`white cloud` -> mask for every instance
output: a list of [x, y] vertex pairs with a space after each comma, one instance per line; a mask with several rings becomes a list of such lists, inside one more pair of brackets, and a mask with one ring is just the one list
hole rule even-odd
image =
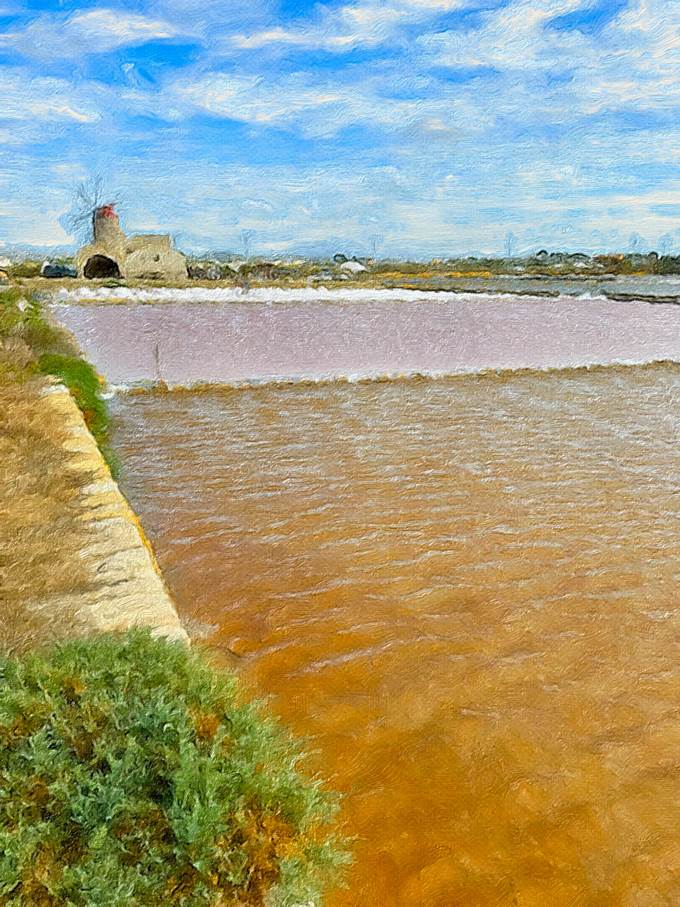
[[37, 59], [74, 58], [90, 54], [104, 53], [126, 46], [140, 45], [155, 40], [175, 38], [178, 34], [176, 28], [165, 20], [151, 18], [121, 10], [100, 8], [74, 14], [68, 18], [46, 15], [35, 20], [23, 30], [0, 36], [3, 43], [11, 46], [26, 56]]
[[88, 173], [84, 166], [78, 163], [62, 162], [57, 164], [53, 164], [50, 169], [57, 179], [65, 182], [70, 185], [77, 181], [83, 181], [87, 179]]
[[2, 106], [0, 110], [0, 120], [21, 121], [63, 121], [79, 124], [94, 123], [100, 119], [100, 115], [93, 103], [82, 89], [75, 88], [71, 83], [61, 79], [42, 77], [28, 78], [24, 72], [0, 72], [0, 95], [2, 99]]
[[49, 246], [68, 243], [71, 239], [58, 222], [63, 210], [59, 200], [55, 200], [51, 193], [43, 189], [39, 192], [24, 192], [20, 199], [5, 201], [0, 205], [0, 225], [3, 221], [12, 227], [9, 236], [11, 243], [23, 243]]
[[477, 66], [492, 67], [502, 70], [525, 70], [529, 68], [552, 66], [569, 62], [570, 45], [577, 43], [582, 52], [584, 43], [581, 34], [575, 39], [566, 33], [551, 32], [545, 28], [551, 19], [572, 11], [582, 5], [581, 0], [521, 0], [508, 6], [486, 13], [481, 28], [475, 30], [453, 31], [424, 35], [419, 40], [419, 44], [434, 56], [438, 64], [458, 67]]
[[250, 35], [237, 34], [229, 39], [236, 47], [243, 49], [256, 49], [271, 44], [307, 45], [310, 40], [309, 34], [303, 31], [295, 31], [287, 30], [282, 27], [260, 30]]
[[585, 74], [580, 84], [589, 112], [611, 107], [627, 107], [651, 109], [670, 109], [678, 106], [680, 91], [680, 6], [665, 0], [638, 0], [612, 20], [602, 34], [604, 53], [599, 66], [593, 66]]
[[421, 95], [410, 98], [394, 97], [394, 73], [359, 74], [350, 81], [299, 72], [276, 78], [207, 72], [184, 72], [166, 85], [160, 95], [149, 96], [140, 92], [127, 92], [125, 98], [139, 109], [149, 112], [154, 108], [162, 109], [171, 120], [182, 120], [201, 111], [213, 116], [263, 126], [291, 129], [310, 137], [331, 137], [346, 127], [361, 124], [404, 135], [410, 140], [455, 141], [463, 133], [478, 135], [493, 122], [493, 116], [482, 110], [475, 95], [446, 90], [429, 78], [401, 81], [403, 85], [417, 86]]
[[331, 89], [307, 87], [301, 80], [289, 79], [285, 84], [275, 84], [261, 77], [243, 77], [220, 74], [208, 74], [196, 80], [179, 79], [173, 86], [171, 94], [174, 99], [174, 110], [184, 110], [188, 107], [201, 110], [217, 116], [258, 124], [275, 124], [294, 119], [308, 111], [321, 107], [336, 105], [342, 100], [341, 94]]
[[[628, 236], [634, 227], [650, 237], [672, 230], [670, 206], [680, 203], [669, 176], [680, 161], [680, 132], [669, 114], [680, 96], [680, 6], [667, 0], [634, 0], [597, 33], [554, 28], [553, 17], [581, 8], [587, 0], [516, 0], [475, 17], [476, 26], [437, 32], [436, 16], [463, 7], [463, 0], [357, 0], [340, 7], [319, 6], [308, 23], [272, 23], [268, 0], [239, 16], [221, 0], [206, 0], [211, 13], [188, 0], [152, 0], [148, 16], [95, 7], [69, 17], [43, 15], [25, 30], [4, 39], [36, 57], [68, 59], [74, 75], [66, 79], [45, 78], [41, 60], [22, 70], [0, 70], [0, 143], [40, 142], [4, 187], [0, 170], [1, 197], [15, 203], [1, 229], [10, 239], [33, 238], [26, 207], [40, 211], [46, 187], [59, 192], [48, 205], [55, 218], [68, 207], [68, 186], [96, 161], [127, 187], [129, 226], [183, 229], [196, 247], [228, 247], [245, 227], [256, 231], [259, 249], [344, 236], [363, 244], [376, 231], [386, 234], [386, 246], [400, 252], [438, 247], [499, 249], [507, 229], [540, 243], [581, 242], [599, 228], [606, 237]], [[190, 66], [153, 68], [153, 79], [140, 77], [121, 54], [125, 85], [86, 81], [74, 60], [78, 55], [183, 35], [208, 35]], [[225, 73], [223, 48], [318, 47], [337, 49], [398, 43], [398, 55], [371, 54], [368, 62], [293, 72], [272, 53], [240, 53], [239, 67]], [[308, 139], [325, 138], [322, 151], [333, 163], [313, 167], [302, 154], [290, 167], [219, 165], [219, 160], [243, 160], [269, 127], [288, 130]], [[221, 127], [201, 122], [202, 115], [248, 123], [251, 128], [224, 132], [236, 137], [228, 155], [214, 146]], [[633, 131], [607, 111], [656, 111]], [[440, 67], [481, 67], [474, 76], [441, 77]], [[279, 136], [267, 151], [274, 163], [287, 138]], [[335, 138], [340, 130], [357, 125], [365, 128], [344, 132], [342, 144]], [[43, 220], [35, 229], [48, 233]]]
[[[502, 166], [493, 168], [502, 187], [492, 196], [480, 195], [479, 186], [470, 184], [464, 168], [457, 183], [447, 178], [450, 174], [405, 159], [401, 167], [341, 165], [329, 166], [226, 166], [217, 172], [213, 163], [196, 161], [183, 165], [183, 180], [178, 182], [166, 150], [159, 147], [128, 176], [127, 201], [122, 211], [128, 229], [181, 231], [181, 245], [197, 249], [238, 248], [241, 229], [255, 230], [255, 248], [261, 253], [330, 241], [340, 249], [366, 252], [376, 231], [384, 236], [383, 251], [387, 254], [440, 254], [483, 249], [500, 251], [506, 230], [513, 229], [523, 246], [623, 247], [634, 228], [652, 241], [673, 228], [673, 221], [651, 210], [659, 204], [680, 204], [680, 183], [637, 193], [633, 187], [604, 198], [600, 195], [585, 197], [578, 194], [579, 174], [575, 169], [562, 168], [566, 183], [563, 197], [544, 198], [541, 185], [518, 185]], [[64, 242], [64, 236], [57, 220], [70, 203], [68, 182], [55, 182], [51, 172], [44, 172], [37, 181], [18, 176], [3, 215], [13, 227], [7, 235], [14, 241]], [[588, 235], [597, 228], [602, 235], [588, 243]], [[30, 169], [21, 162], [16, 173]], [[580, 211], [580, 216], [570, 214], [570, 208]]]
[[571, 79], [553, 89], [547, 88], [543, 98], [534, 83], [531, 88], [535, 103], [542, 110], [557, 100], [566, 114], [577, 112], [591, 114], [610, 109], [632, 108], [659, 109], [677, 106], [680, 89], [680, 7], [664, 0], [639, 0], [623, 10], [596, 36], [577, 30], [558, 30], [551, 27], [551, 19], [582, 7], [582, 0], [522, 0], [486, 14], [481, 29], [424, 35], [417, 41], [433, 63], [450, 67], [475, 66], [496, 68], [500, 74], [513, 77], [510, 107], [520, 112], [527, 99], [520, 81], [553, 72], [570, 73]]
[[[611, 110], [676, 108], [680, 94], [680, 7], [661, 0], [638, 0], [621, 12], [597, 36], [577, 29], [565, 30], [552, 27], [554, 18], [582, 9], [584, 0], [518, 0], [483, 14], [481, 27], [421, 34], [411, 46], [409, 72], [426, 72], [430, 66], [491, 68], [498, 73], [487, 85], [434, 83], [422, 86], [420, 100], [396, 100], [387, 83], [382, 89], [363, 73], [354, 86], [333, 83], [321, 90], [301, 91], [279, 83], [272, 99], [261, 85], [256, 103], [246, 96], [239, 119], [251, 122], [294, 125], [308, 135], [331, 135], [350, 123], [370, 123], [392, 130], [416, 130], [416, 134], [455, 140], [462, 132], [482, 132], [503, 117], [528, 125], [550, 122], [565, 122]], [[461, 0], [390, 0], [352, 4], [323, 12], [320, 19], [307, 26], [270, 28], [229, 38], [240, 49], [255, 49], [270, 44], [322, 47], [339, 50], [359, 44], [379, 44], [394, 36], [401, 24], [429, 22], [432, 16], [467, 5]], [[194, 103], [216, 115], [228, 115], [224, 104], [207, 102], [199, 97], [208, 84], [192, 94]], [[401, 75], [392, 73], [383, 82], [401, 83]]]
[[317, 22], [290, 28], [277, 27], [264, 29], [248, 34], [234, 34], [227, 40], [238, 49], [256, 49], [268, 45], [295, 45], [338, 51], [346, 50], [359, 45], [378, 45], [388, 41], [401, 26], [421, 22], [468, 5], [467, 0], [371, 0], [364, 2], [325, 10]]
[[72, 17], [69, 27], [85, 39], [97, 42], [100, 49], [111, 49], [126, 45], [143, 43], [149, 40], [166, 39], [175, 37], [177, 33], [173, 26], [161, 20], [150, 19], [143, 16], [109, 9], [94, 9]]

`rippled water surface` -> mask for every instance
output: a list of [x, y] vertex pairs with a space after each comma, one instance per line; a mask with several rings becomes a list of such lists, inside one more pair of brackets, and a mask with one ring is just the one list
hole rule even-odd
[[125, 465], [123, 487], [141, 516], [183, 614], [213, 627], [209, 641], [228, 655], [251, 690], [272, 696], [272, 705], [291, 727], [310, 738], [314, 764], [346, 795], [343, 818], [358, 840], [349, 889], [332, 896], [331, 907], [400, 905], [649, 907], [680, 904], [680, 625], [678, 593], [680, 367], [661, 365], [375, 383], [278, 386], [118, 397], [115, 440]]

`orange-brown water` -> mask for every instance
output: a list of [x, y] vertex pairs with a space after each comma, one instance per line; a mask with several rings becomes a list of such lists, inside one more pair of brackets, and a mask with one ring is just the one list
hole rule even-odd
[[680, 904], [680, 623], [677, 583], [680, 510], [678, 440], [680, 367], [667, 365], [362, 384], [339, 383], [118, 397], [116, 442], [125, 464], [124, 488], [141, 515], [183, 614], [213, 626], [211, 643], [230, 653], [249, 689], [271, 696], [273, 709], [316, 750], [311, 763], [346, 795], [342, 816], [358, 839], [348, 889], [330, 897], [331, 907], [408, 905], [653, 907]]

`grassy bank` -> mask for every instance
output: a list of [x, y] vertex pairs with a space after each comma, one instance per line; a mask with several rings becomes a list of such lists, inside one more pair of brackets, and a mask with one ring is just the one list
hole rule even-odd
[[0, 381], [4, 374], [14, 384], [30, 383], [38, 374], [55, 376], [67, 386], [83, 414], [85, 420], [114, 476], [119, 466], [109, 444], [109, 421], [105, 403], [101, 395], [101, 382], [93, 367], [83, 359], [69, 335], [46, 318], [41, 304], [33, 297], [28, 298], [15, 288], [0, 292], [0, 342], [2, 349], [0, 363]]

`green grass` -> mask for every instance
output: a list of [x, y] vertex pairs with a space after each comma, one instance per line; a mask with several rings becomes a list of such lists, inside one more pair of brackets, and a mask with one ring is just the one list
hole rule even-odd
[[299, 772], [300, 752], [283, 731], [255, 707], [239, 703], [234, 678], [213, 670], [200, 656], [178, 643], [153, 639], [146, 630], [70, 642], [16, 659], [0, 658], [0, 904], [15, 905], [118, 907], [125, 905], [263, 905], [287, 907], [312, 901], [319, 907], [322, 892], [348, 858], [329, 826], [337, 806], [335, 798]]
[[119, 463], [109, 444], [109, 417], [105, 402], [101, 396], [101, 383], [95, 370], [88, 362], [76, 356], [54, 353], [43, 353], [38, 360], [38, 367], [41, 373], [51, 375], [61, 380], [68, 388], [81, 411], [87, 426], [95, 439], [113, 475], [118, 475]]
[[109, 444], [109, 418], [106, 406], [101, 394], [101, 382], [93, 367], [83, 359], [70, 336], [46, 318], [40, 304], [36, 299], [26, 300], [16, 288], [0, 292], [0, 340], [20, 342], [32, 353], [29, 361], [22, 360], [22, 366], [18, 369], [8, 356], [3, 357], [3, 367], [16, 380], [36, 374], [52, 375], [62, 381], [72, 394], [114, 477], [118, 474], [119, 463]]

